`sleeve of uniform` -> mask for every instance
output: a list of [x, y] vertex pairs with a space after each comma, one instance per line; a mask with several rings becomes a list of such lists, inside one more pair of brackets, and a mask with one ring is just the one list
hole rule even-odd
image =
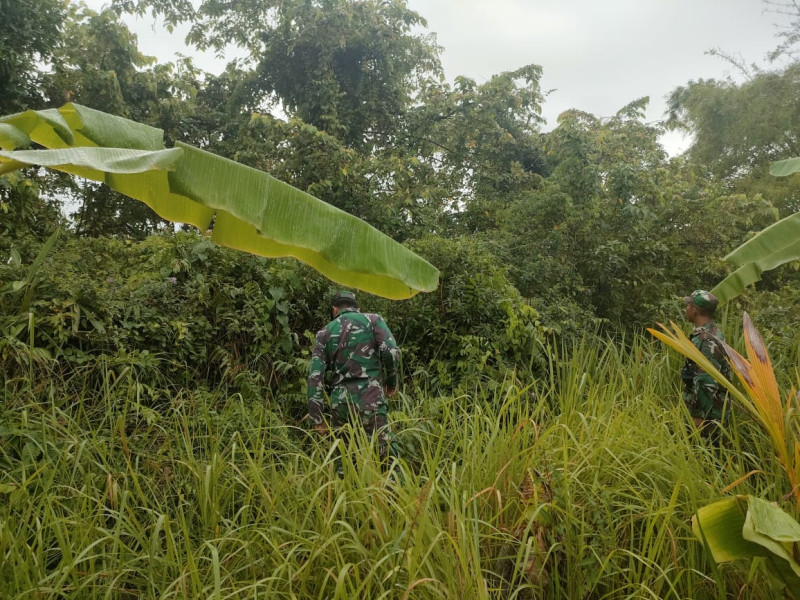
[[309, 371], [307, 392], [308, 404], [308, 411], [311, 422], [316, 425], [324, 422], [324, 388], [326, 371], [327, 367], [325, 350], [327, 329], [323, 329], [318, 332], [315, 339]]
[[[708, 418], [714, 407], [714, 398], [717, 391], [718, 385], [714, 379], [705, 371], [699, 370], [694, 379], [694, 390], [697, 401], [697, 408], [700, 414], [692, 416], [698, 416], [702, 418]], [[714, 349], [712, 345], [709, 341], [702, 341], [699, 348], [704, 355], [712, 364], [715, 368], [719, 370], [721, 366], [720, 362], [714, 354]]]
[[397, 386], [400, 361], [400, 350], [389, 328], [383, 319], [377, 314], [374, 326], [374, 336], [377, 344], [384, 373], [385, 380], [384, 382], [387, 387], [393, 388]]

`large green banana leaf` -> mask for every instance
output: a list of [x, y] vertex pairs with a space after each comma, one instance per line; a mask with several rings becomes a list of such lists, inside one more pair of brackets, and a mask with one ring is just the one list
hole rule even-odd
[[746, 287], [760, 280], [762, 273], [794, 260], [800, 259], [800, 213], [796, 213], [768, 227], [726, 256], [724, 260], [738, 266], [738, 269], [729, 275], [712, 290], [721, 302], [725, 302], [741, 294]]
[[754, 496], [739, 496], [718, 501], [699, 509], [692, 519], [692, 527], [696, 537], [706, 545], [717, 563], [749, 558], [762, 557], [765, 568], [784, 592], [795, 598], [800, 598], [800, 565], [798, 561], [800, 546], [800, 524], [777, 506]]
[[[800, 213], [796, 213], [768, 227], [726, 256], [723, 260], [739, 267], [712, 290], [722, 303], [734, 298], [743, 292], [746, 287], [760, 280], [762, 273], [794, 260], [800, 259]], [[800, 171], [800, 157], [771, 163], [770, 174], [777, 176], [787, 176]]]
[[[174, 222], [189, 223], [205, 231], [213, 224], [211, 239], [218, 244], [268, 257], [292, 256], [308, 264], [336, 283], [393, 299], [409, 298], [420, 291], [433, 291], [438, 285], [438, 271], [425, 260], [361, 220], [350, 215], [262, 172], [185, 144], [165, 149], [161, 130], [74, 104], [67, 104], [58, 110], [29, 111], [0, 118], [0, 174], [27, 165], [40, 165], [102, 182], [122, 193], [145, 203], [163, 218]], [[23, 150], [31, 141], [43, 146], [47, 150]]]
[[770, 167], [770, 174], [774, 176], [787, 176], [800, 171], [800, 157], [792, 158], [773, 162]]

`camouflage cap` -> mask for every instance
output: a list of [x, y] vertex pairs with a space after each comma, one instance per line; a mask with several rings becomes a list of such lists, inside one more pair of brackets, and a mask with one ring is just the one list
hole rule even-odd
[[334, 294], [331, 300], [331, 306], [347, 305], [358, 306], [358, 304], [355, 296], [352, 292], [345, 290], [340, 290]]
[[718, 304], [718, 299], [711, 292], [704, 290], [695, 290], [690, 295], [683, 298], [685, 304], [693, 304], [699, 308], [706, 311], [713, 312], [716, 308]]

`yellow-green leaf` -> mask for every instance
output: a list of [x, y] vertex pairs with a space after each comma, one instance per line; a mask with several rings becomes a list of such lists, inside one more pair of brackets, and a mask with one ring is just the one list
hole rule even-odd
[[692, 528], [696, 537], [706, 545], [716, 563], [763, 556], [767, 571], [774, 577], [782, 588], [787, 588], [796, 597], [800, 597], [800, 567], [795, 559], [797, 544], [800, 540], [800, 524], [777, 506], [753, 496], [739, 496], [721, 500], [699, 509], [692, 519]]
[[58, 110], [28, 111], [0, 119], [0, 140], [5, 150], [13, 150], [27, 138], [51, 150], [41, 151], [8, 151], [0, 153], [0, 173], [27, 164], [39, 164], [104, 182], [121, 193], [146, 203], [165, 219], [192, 224], [205, 231], [213, 221], [212, 240], [219, 244], [268, 257], [291, 256], [307, 263], [335, 282], [392, 299], [408, 298], [420, 291], [432, 291], [438, 287], [438, 271], [425, 260], [364, 222], [262, 172], [184, 144], [170, 150], [165, 149], [161, 130], [74, 104], [68, 104]]
[[0, 149], [7, 150], [14, 150], [18, 148], [23, 148], [28, 146], [31, 140], [25, 132], [10, 124], [4, 123], [0, 123]]
[[747, 540], [758, 544], [777, 556], [786, 561], [796, 577], [800, 578], [800, 566], [795, 559], [800, 541], [800, 524], [776, 505], [751, 495], [748, 500], [748, 511], [742, 531], [743, 537]]
[[692, 518], [692, 529], [697, 539], [706, 544], [716, 562], [719, 563], [757, 556], [765, 556], [767, 552], [763, 547], [744, 538], [742, 534], [747, 512], [747, 496], [738, 496], [721, 500], [700, 508]]

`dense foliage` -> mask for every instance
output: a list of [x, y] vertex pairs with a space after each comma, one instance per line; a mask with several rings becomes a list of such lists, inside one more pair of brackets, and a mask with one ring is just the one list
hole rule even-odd
[[[315, 440], [287, 423], [274, 406], [217, 390], [212, 393], [190, 386], [149, 403], [132, 370], [118, 371], [113, 362], [98, 373], [78, 373], [69, 381], [50, 380], [52, 396], [39, 389], [22, 390], [0, 408], [0, 464], [6, 474], [0, 484], [2, 524], [0, 580], [12, 596], [36, 592], [42, 596], [190, 598], [202, 597], [349, 598], [357, 597], [474, 598], [604, 598], [639, 597], [711, 599], [731, 596], [762, 600], [776, 597], [762, 574], [733, 564], [716, 569], [690, 530], [690, 515], [730, 486], [737, 492], [778, 497], [788, 485], [766, 442], [750, 422], [738, 420], [722, 457], [687, 432], [683, 409], [663, 396], [671, 389], [677, 364], [651, 343], [636, 342], [629, 352], [590, 341], [571, 349], [571, 359], [552, 364], [549, 379], [525, 383], [510, 375], [501, 390], [477, 385], [466, 395], [419, 396], [407, 387], [390, 414], [408, 463], [388, 481], [368, 443], [353, 444], [345, 451], [344, 476], [338, 478], [330, 440]], [[98, 376], [104, 385], [97, 391], [85, 385]], [[80, 390], [64, 398], [62, 389]]]
[[[798, 174], [780, 180], [768, 175], [769, 161], [798, 155], [798, 63], [756, 71], [747, 82], [697, 80], [674, 91], [665, 123], [645, 122], [647, 98], [635, 99], [606, 119], [575, 109], [564, 112], [551, 131], [543, 131], [541, 67], [528, 64], [480, 82], [461, 76], [445, 82], [435, 41], [404, 1], [350, 0], [115, 0], [100, 14], [74, 2], [0, 0], [0, 114], [76, 102], [164, 129], [167, 145], [185, 142], [264, 171], [369, 222], [441, 269], [440, 289], [399, 303], [360, 294], [363, 309], [382, 313], [404, 350], [402, 398], [393, 408], [405, 460], [403, 474], [387, 484], [365, 445], [351, 447], [362, 466], [336, 479], [330, 440], [314, 441], [305, 435], [305, 377], [313, 334], [328, 318], [333, 285], [296, 260], [270, 261], [216, 246], [188, 225], [177, 231], [145, 206], [99, 184], [31, 169], [0, 176], [0, 587], [36, 597], [371, 597], [434, 598], [773, 597], [760, 574], [735, 566], [715, 569], [691, 537], [688, 519], [700, 506], [731, 490], [779, 501], [791, 491], [760, 430], [742, 419], [725, 442], [730, 452], [721, 456], [684, 431], [676, 384], [677, 360], [645, 341], [643, 327], [682, 318], [679, 298], [695, 288], [711, 288], [730, 271], [720, 259], [763, 228], [798, 209]], [[746, 308], [763, 333], [779, 375], [793, 373], [800, 359], [800, 282], [795, 263], [770, 272], [721, 314], [731, 345], [739, 344], [738, 313]], [[187, 58], [164, 65], [145, 55], [123, 20], [128, 13], [153, 15], [169, 25], [189, 24], [189, 43], [201, 48], [246, 47], [250, 59], [230, 63], [221, 74], [204, 73]], [[685, 127], [695, 138], [686, 155], [669, 158], [658, 140], [667, 127]], [[776, 56], [792, 57], [798, 35], [783, 30]]]

